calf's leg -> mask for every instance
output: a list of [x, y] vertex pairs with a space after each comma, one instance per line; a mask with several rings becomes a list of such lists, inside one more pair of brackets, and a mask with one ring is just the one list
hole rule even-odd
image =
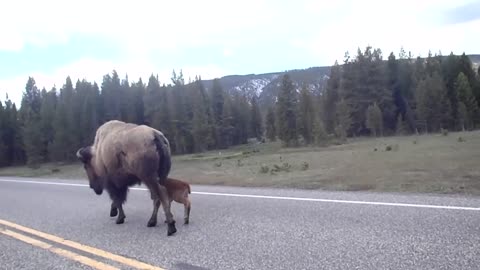
[[188, 197], [184, 197], [184, 224], [189, 224], [189, 219], [191, 207], [191, 203]]
[[166, 187], [160, 184], [157, 184], [159, 191], [161, 203], [162, 203], [165, 216], [168, 226], [168, 234], [169, 236], [173, 234], [177, 231], [175, 225], [175, 221], [171, 212], [171, 203]]

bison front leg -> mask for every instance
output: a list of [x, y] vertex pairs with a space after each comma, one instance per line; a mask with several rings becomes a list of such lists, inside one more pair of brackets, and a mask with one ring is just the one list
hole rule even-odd
[[118, 215], [118, 210], [114, 203], [112, 201], [110, 212], [110, 217], [114, 217]]
[[126, 217], [123, 210], [122, 204], [120, 204], [116, 207], [118, 208], [118, 213], [119, 211], [118, 216], [116, 222], [116, 224], [123, 224]]
[[114, 185], [110, 183], [107, 185], [107, 189], [112, 200], [110, 215], [111, 216], [117, 216], [116, 224], [123, 224], [126, 217], [122, 206], [123, 204], [126, 200], [128, 188], [126, 187], [119, 188], [114, 186]]

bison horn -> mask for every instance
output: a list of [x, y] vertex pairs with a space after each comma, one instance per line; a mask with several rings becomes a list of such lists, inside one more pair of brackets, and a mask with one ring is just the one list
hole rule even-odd
[[83, 162], [88, 162], [91, 158], [91, 156], [90, 147], [83, 147], [79, 149], [78, 149], [76, 153], [77, 158], [81, 160]]
[[82, 159], [83, 157], [81, 153], [81, 150], [84, 148], [82, 148], [78, 149], [78, 151], [76, 153], [77, 158]]

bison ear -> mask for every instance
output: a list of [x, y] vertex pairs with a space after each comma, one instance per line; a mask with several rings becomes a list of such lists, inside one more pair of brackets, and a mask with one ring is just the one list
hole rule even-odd
[[84, 163], [88, 163], [91, 159], [92, 158], [91, 147], [83, 147], [79, 149], [78, 150], [76, 154], [77, 158]]

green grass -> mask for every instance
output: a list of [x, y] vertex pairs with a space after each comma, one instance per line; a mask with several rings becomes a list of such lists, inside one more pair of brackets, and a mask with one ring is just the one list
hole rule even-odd
[[[321, 147], [281, 148], [280, 142], [255, 145], [244, 145], [225, 150], [212, 151], [204, 153], [178, 156], [174, 156], [171, 176], [183, 179], [193, 184], [225, 185], [259, 187], [279, 187], [351, 191], [364, 190], [368, 191], [415, 192], [480, 195], [480, 131], [472, 132], [450, 132], [446, 137], [441, 134], [379, 138], [351, 138], [347, 144]], [[18, 176], [69, 179], [67, 178], [85, 179], [85, 174], [80, 164], [61, 165], [50, 163], [35, 169], [24, 167], [15, 167], [0, 169], [0, 176]]]

